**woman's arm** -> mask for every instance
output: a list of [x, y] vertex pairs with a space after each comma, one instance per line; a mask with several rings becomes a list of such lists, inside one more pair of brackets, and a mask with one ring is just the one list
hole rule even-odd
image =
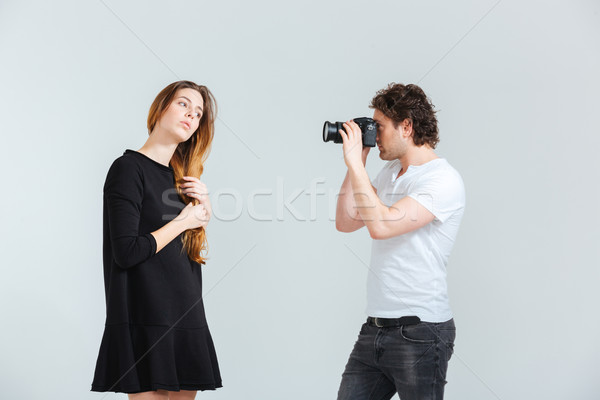
[[136, 162], [121, 156], [112, 164], [108, 172], [104, 188], [105, 205], [108, 218], [108, 226], [104, 227], [109, 230], [109, 234], [113, 257], [118, 265], [123, 268], [130, 268], [150, 258], [164, 247], [181, 233], [188, 229], [192, 229], [206, 225], [206, 209], [200, 204], [195, 206], [188, 204], [175, 219], [154, 232], [143, 234], [139, 234], [140, 217], [144, 191], [143, 187], [141, 171]]
[[140, 215], [143, 196], [142, 174], [138, 165], [133, 161], [123, 156], [114, 161], [108, 172], [104, 187], [104, 201], [105, 213], [108, 218], [108, 224], [105, 223], [104, 230], [109, 230], [108, 234], [113, 257], [117, 265], [123, 268], [129, 268], [146, 260], [156, 253], [156, 241], [150, 233], [139, 235], [139, 229]]
[[156, 243], [156, 253], [157, 253], [180, 234], [186, 230], [201, 227], [205, 227], [208, 222], [208, 213], [202, 204], [192, 205], [192, 203], [188, 203], [177, 217], [159, 229], [151, 233], [155, 239]]

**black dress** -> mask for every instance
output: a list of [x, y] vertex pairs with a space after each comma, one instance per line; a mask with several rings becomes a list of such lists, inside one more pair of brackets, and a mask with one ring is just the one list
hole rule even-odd
[[91, 391], [133, 393], [161, 389], [173, 391], [186, 390], [212, 390], [222, 387], [220, 373], [213, 343], [206, 320], [202, 298], [202, 284], [201, 265], [191, 260], [183, 248], [181, 234], [156, 254], [156, 241], [150, 233], [160, 228], [178, 215], [184, 204], [176, 193], [173, 169], [163, 165], [138, 152], [127, 149], [110, 167], [104, 187], [103, 234], [103, 251], [106, 316], [105, 328], [98, 355]]

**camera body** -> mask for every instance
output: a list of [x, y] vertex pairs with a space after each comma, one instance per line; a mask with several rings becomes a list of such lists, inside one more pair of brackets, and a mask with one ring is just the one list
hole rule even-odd
[[[376, 147], [376, 140], [377, 128], [376, 123], [373, 119], [366, 117], [353, 118], [353, 121], [360, 127], [362, 134], [362, 143], [364, 147]], [[326, 121], [323, 127], [323, 142], [333, 141], [335, 143], [344, 143], [338, 130], [343, 129], [343, 122], [337, 122], [333, 123]]]

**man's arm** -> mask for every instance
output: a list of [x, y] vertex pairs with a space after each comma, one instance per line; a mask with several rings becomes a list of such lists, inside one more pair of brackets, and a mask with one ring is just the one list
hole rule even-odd
[[420, 228], [433, 221], [435, 217], [431, 212], [414, 199], [408, 196], [401, 199], [390, 207], [383, 204], [371, 186], [369, 179], [364, 166], [356, 165], [352, 165], [349, 169], [349, 175], [357, 209], [362, 222], [366, 225], [370, 235], [374, 239], [385, 239], [404, 234]]
[[[347, 173], [340, 189], [337, 201], [336, 214], [336, 229], [341, 232], [352, 232], [361, 228], [365, 225], [358, 211], [349, 177], [349, 173]], [[376, 194], [376, 189], [372, 186], [371, 186], [375, 192]]]

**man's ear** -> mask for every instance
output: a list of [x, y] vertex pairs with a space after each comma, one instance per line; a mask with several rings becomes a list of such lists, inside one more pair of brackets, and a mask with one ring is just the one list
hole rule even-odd
[[403, 136], [405, 136], [407, 138], [412, 136], [413, 132], [413, 126], [412, 119], [408, 118], [405, 118], [401, 123], [402, 128], [403, 126]]

